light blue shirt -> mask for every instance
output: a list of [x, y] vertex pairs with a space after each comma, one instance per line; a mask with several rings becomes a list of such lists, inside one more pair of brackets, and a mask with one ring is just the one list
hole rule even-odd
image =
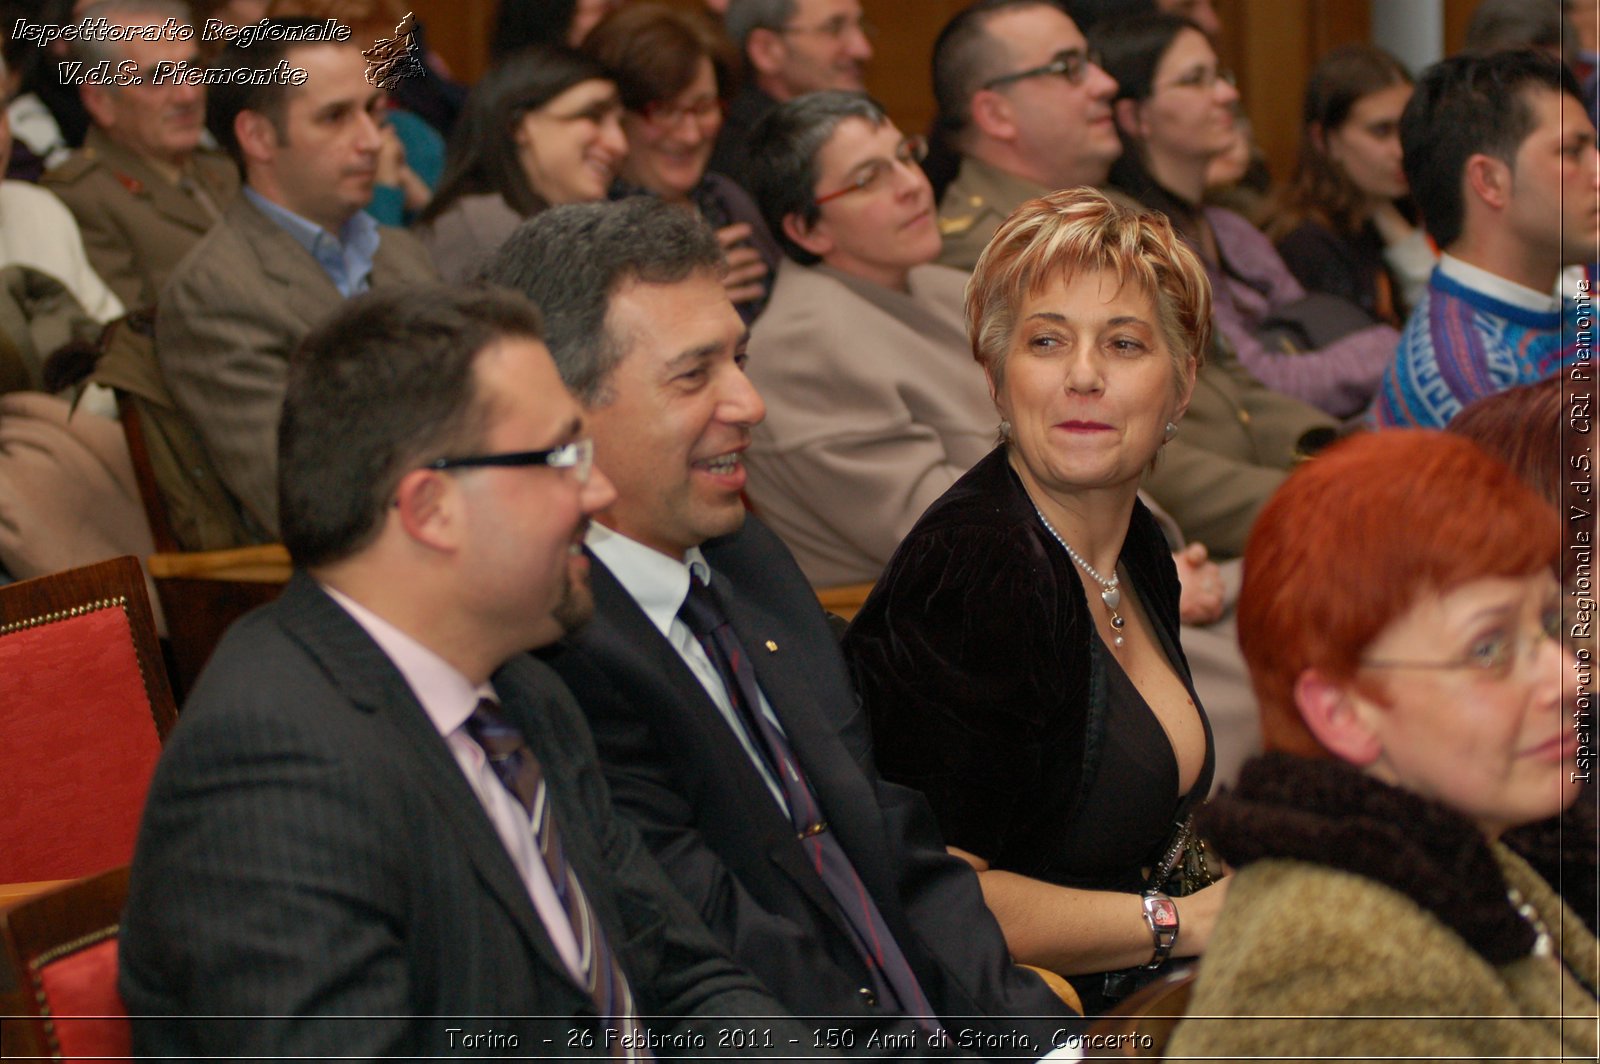
[[249, 201], [305, 248], [325, 271], [340, 293], [347, 298], [366, 291], [369, 287], [374, 258], [380, 242], [379, 225], [363, 211], [358, 211], [345, 223], [337, 237], [315, 223], [265, 198], [247, 185], [243, 191]]

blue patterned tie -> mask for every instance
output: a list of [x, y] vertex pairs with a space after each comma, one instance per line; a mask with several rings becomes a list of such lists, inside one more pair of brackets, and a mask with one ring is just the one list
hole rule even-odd
[[654, 1055], [646, 1048], [645, 1030], [637, 1015], [632, 993], [572, 867], [566, 859], [540, 764], [518, 729], [505, 720], [496, 701], [484, 697], [466, 723], [468, 734], [484, 751], [497, 778], [526, 809], [541, 857], [575, 936], [579, 950], [579, 965], [585, 988], [607, 1028], [610, 1056], [622, 1060], [651, 1061]]
[[713, 591], [691, 570], [690, 588], [678, 615], [695, 636], [719, 673], [729, 698], [756, 748], [762, 751], [786, 795], [790, 819], [809, 862], [835, 900], [854, 933], [855, 947], [873, 976], [880, 1000], [898, 1003], [901, 1012], [932, 1031], [940, 1028], [914, 973], [849, 858], [821, 816], [817, 801], [786, 737], [760, 709], [761, 699], [755, 671]]

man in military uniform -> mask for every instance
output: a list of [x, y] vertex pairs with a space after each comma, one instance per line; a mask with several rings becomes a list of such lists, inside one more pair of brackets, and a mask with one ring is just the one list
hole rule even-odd
[[962, 157], [960, 171], [941, 199], [939, 222], [945, 240], [941, 263], [969, 271], [1001, 222], [1021, 203], [1059, 188], [1103, 184], [1121, 149], [1111, 110], [1117, 83], [1094, 62], [1085, 38], [1071, 18], [1052, 0], [980, 0], [951, 19], [936, 42], [933, 62], [935, 91], [942, 128]]
[[211, 227], [238, 191], [237, 169], [222, 154], [198, 149], [205, 113], [205, 89], [166, 77], [156, 84], [159, 63], [197, 63], [196, 36], [181, 42], [174, 28], [190, 26], [188, 8], [175, 0], [101, 0], [83, 11], [84, 18], [104, 17], [114, 26], [153, 27], [148, 36], [122, 41], [80, 40], [73, 42], [73, 59], [83, 63], [85, 71], [108, 59], [111, 73], [131, 72], [141, 80], [136, 84], [81, 84], [80, 93], [93, 122], [83, 147], [46, 175], [43, 182], [65, 202], [77, 220], [92, 267], [129, 309], [154, 304], [161, 288], [178, 262]]

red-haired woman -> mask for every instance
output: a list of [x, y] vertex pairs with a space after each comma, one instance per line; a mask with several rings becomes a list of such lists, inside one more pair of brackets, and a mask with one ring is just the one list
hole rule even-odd
[[1393, 431], [1342, 441], [1294, 473], [1264, 509], [1252, 530], [1238, 612], [1239, 637], [1260, 705], [1266, 755], [1246, 765], [1236, 788], [1201, 813], [1202, 830], [1237, 872], [1189, 1004], [1190, 1014], [1228, 1018], [1183, 1023], [1168, 1048], [1174, 1056], [1462, 1059], [1595, 1059], [1599, 944], [1547, 881], [1499, 841], [1505, 831], [1557, 815], [1576, 795], [1578, 737], [1567, 680], [1578, 662], [1562, 644], [1562, 593], [1553, 569], [1561, 551], [1557, 514], [1511, 471], [1465, 439], [1437, 432]]

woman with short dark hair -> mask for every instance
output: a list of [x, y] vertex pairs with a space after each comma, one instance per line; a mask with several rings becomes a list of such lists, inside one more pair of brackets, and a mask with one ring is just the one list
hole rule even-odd
[[[1265, 236], [1240, 214], [1202, 204], [1210, 162], [1233, 146], [1238, 92], [1207, 37], [1193, 22], [1175, 15], [1153, 14], [1098, 24], [1090, 42], [1100, 50], [1103, 68], [1119, 83], [1113, 111], [1125, 151], [1111, 170], [1111, 183], [1148, 207], [1163, 211], [1206, 266], [1215, 298], [1216, 323], [1246, 369], [1269, 388], [1302, 400], [1340, 419], [1359, 414], [1369, 406], [1383, 372], [1392, 361], [1400, 335], [1394, 328], [1376, 324], [1355, 305], [1306, 307], [1306, 294]], [[1268, 328], [1287, 319], [1295, 328]]]

